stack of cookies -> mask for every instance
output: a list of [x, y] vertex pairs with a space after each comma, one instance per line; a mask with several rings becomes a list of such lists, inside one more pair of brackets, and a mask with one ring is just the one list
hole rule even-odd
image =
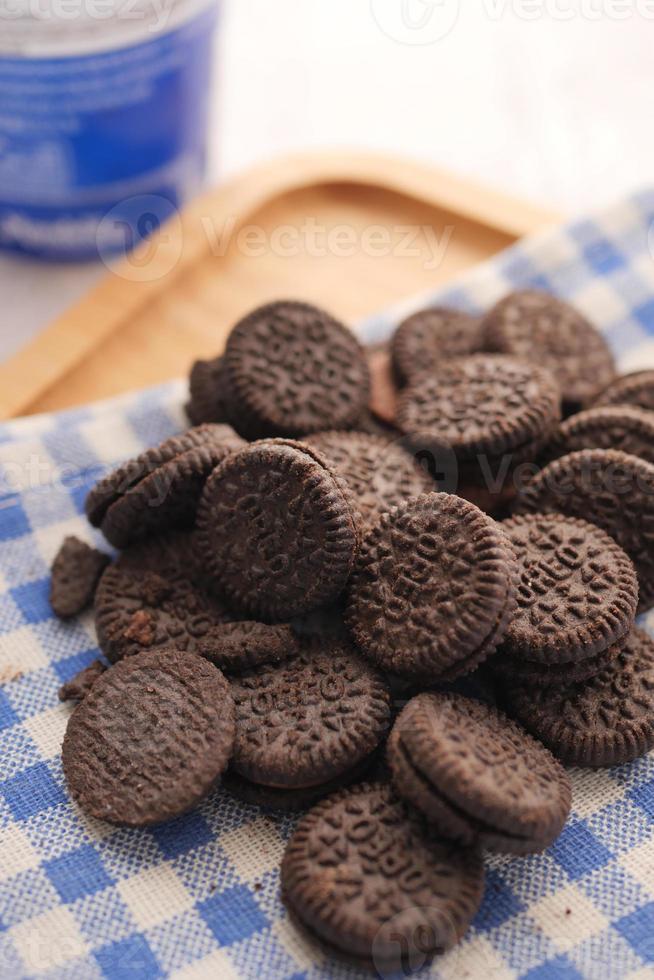
[[483, 851], [523, 855], [545, 849], [561, 832], [571, 808], [571, 785], [563, 763], [601, 767], [627, 762], [654, 747], [654, 644], [634, 618], [654, 604], [654, 371], [619, 379], [604, 339], [580, 313], [547, 294], [529, 290], [508, 296], [483, 318], [444, 308], [421, 311], [400, 325], [388, 347], [367, 352], [335, 318], [305, 303], [281, 302], [258, 309], [235, 326], [220, 357], [193, 365], [187, 410], [194, 427], [107, 474], [88, 495], [86, 516], [121, 553], [113, 559], [69, 537], [52, 567], [52, 608], [66, 619], [92, 603], [102, 657], [62, 688], [61, 698], [75, 700], [62, 751], [70, 794], [86, 814], [136, 828], [172, 819], [195, 805], [221, 782], [225, 790], [250, 804], [287, 812], [303, 810], [280, 869], [282, 894], [292, 918], [333, 954], [383, 971], [418, 966], [460, 940], [483, 898]]

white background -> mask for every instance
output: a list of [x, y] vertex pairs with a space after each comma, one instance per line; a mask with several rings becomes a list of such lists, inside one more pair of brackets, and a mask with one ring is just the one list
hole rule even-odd
[[[550, 206], [566, 214], [601, 205], [627, 191], [654, 182], [654, 0], [274, 0], [272, 0], [226, 0], [218, 39], [210, 137], [212, 182], [235, 173], [247, 165], [286, 151], [329, 146], [363, 147], [413, 155]], [[95, 267], [46, 267], [26, 261], [1, 258], [0, 277], [3, 313], [0, 323], [0, 356], [5, 356], [75, 299], [100, 273]]]

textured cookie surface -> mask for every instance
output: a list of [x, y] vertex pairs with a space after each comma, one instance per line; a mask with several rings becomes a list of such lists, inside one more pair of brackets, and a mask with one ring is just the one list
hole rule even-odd
[[199, 652], [227, 673], [238, 672], [264, 664], [273, 664], [282, 662], [299, 653], [300, 646], [298, 637], [289, 624], [264, 624], [254, 621], [242, 621], [214, 626], [199, 643]]
[[518, 513], [533, 513], [556, 512], [587, 520], [605, 530], [624, 550], [633, 562], [638, 577], [640, 596], [639, 610], [646, 611], [654, 602], [654, 466], [632, 455], [610, 450], [588, 450], [570, 454], [552, 462], [535, 477], [519, 497], [516, 509]]
[[632, 628], [638, 604], [638, 584], [633, 564], [622, 549], [601, 529], [579, 519], [552, 514], [516, 517], [502, 524], [518, 560], [517, 611], [503, 641], [503, 649], [509, 654], [545, 664], [565, 663], [584, 659], [601, 653], [624, 637]]
[[516, 685], [508, 689], [507, 701], [510, 712], [567, 764], [594, 767], [620, 765], [641, 756], [654, 746], [654, 643], [651, 637], [641, 629], [635, 628], [619, 656], [603, 671], [587, 682], [545, 691], [531, 685]]
[[439, 448], [451, 448], [461, 460], [483, 454], [494, 456], [515, 451], [527, 446], [534, 452], [540, 443], [546, 439], [559, 417], [559, 392], [553, 378], [538, 367], [506, 357], [482, 354], [442, 363], [436, 375], [420, 376], [401, 396], [397, 416], [398, 428], [419, 444]]
[[390, 696], [381, 676], [348, 647], [337, 642], [305, 642], [304, 650], [291, 661], [276, 666], [263, 666], [233, 679], [232, 688], [236, 711], [237, 732], [233, 763], [234, 770], [251, 781], [274, 787], [299, 788], [314, 786], [335, 779], [369, 756], [378, 746], [390, 723]]
[[654, 370], [642, 370], [618, 377], [600, 393], [594, 403], [598, 406], [617, 405], [630, 405], [654, 412]]
[[113, 662], [144, 650], [172, 646], [182, 650], [199, 652], [199, 643], [212, 627], [233, 618], [224, 601], [213, 593], [205, 580], [194, 533], [178, 531], [162, 537], [152, 538], [127, 550], [105, 572], [98, 587], [95, 602], [95, 618], [99, 645], [107, 657]]
[[217, 357], [211, 360], [198, 360], [192, 366], [189, 379], [190, 398], [187, 408], [187, 413], [192, 424], [196, 426], [205, 423], [225, 423], [229, 421], [227, 405], [225, 399], [225, 386], [222, 375], [223, 357]]
[[[437, 838], [418, 815], [397, 799], [388, 785], [369, 785], [336, 795], [315, 807], [300, 822], [288, 845], [281, 867], [282, 894], [289, 907], [314, 936], [347, 957], [381, 968], [406, 969], [407, 957], [416, 966], [423, 965], [431, 954], [449, 949], [462, 937], [479, 906], [483, 890], [483, 865], [477, 852]], [[422, 960], [413, 959], [422, 952]]]
[[610, 349], [602, 336], [577, 310], [548, 293], [535, 290], [525, 290], [510, 294], [492, 309], [484, 320], [485, 340], [487, 349], [514, 356], [537, 364], [550, 371], [559, 383], [566, 412], [578, 410], [588, 404], [601, 389], [610, 383], [615, 376], [615, 363]]
[[90, 546], [74, 536], [66, 537], [53, 562], [50, 587], [50, 604], [56, 615], [61, 618], [69, 618], [79, 614], [91, 604], [99, 579], [110, 560], [108, 556]]
[[455, 496], [434, 493], [413, 498], [386, 514], [365, 538], [348, 594], [346, 621], [360, 649], [372, 660], [393, 674], [418, 676], [426, 680], [437, 680], [461, 666], [465, 671], [491, 653], [505, 631], [514, 608], [514, 585], [512, 579], [518, 571], [509, 553], [507, 539], [497, 524], [473, 505]]
[[115, 547], [124, 548], [135, 541], [176, 528], [192, 526], [195, 520], [198, 501], [207, 477], [222, 461], [245, 444], [232, 430], [225, 427], [229, 434], [221, 441], [192, 448], [161, 465], [115, 501], [107, 510], [100, 526], [104, 535]]
[[407, 498], [436, 490], [436, 485], [430, 474], [420, 465], [410, 451], [400, 443], [358, 432], [327, 432], [308, 437], [305, 441], [323, 453], [333, 464], [352, 491], [365, 525], [373, 524], [381, 514], [390, 510]]
[[112, 823], [136, 827], [163, 822], [189, 810], [211, 790], [229, 761], [234, 739], [234, 713], [228, 683], [217, 668], [195, 655], [175, 650], [146, 652], [118, 664], [101, 677], [71, 715], [63, 744], [63, 765], [67, 784], [74, 799], [87, 814]]
[[613, 645], [600, 653], [593, 656], [560, 663], [544, 663], [532, 660], [522, 655], [509, 655], [504, 644], [489, 664], [495, 674], [502, 678], [502, 684], [507, 682], [527, 683], [540, 687], [560, 686], [587, 680], [604, 670], [623, 650], [627, 637], [624, 637]]
[[301, 810], [305, 811], [329, 795], [370, 778], [370, 774], [374, 774], [378, 753], [374, 754], [335, 778], [317, 786], [294, 788], [283, 788], [266, 786], [246, 779], [230, 768], [223, 778], [222, 783], [223, 788], [237, 799], [246, 804], [281, 813], [293, 813]]
[[571, 806], [571, 786], [563, 768], [544, 747], [497, 709], [479, 701], [451, 694], [421, 694], [408, 703], [396, 721], [389, 745], [389, 761], [396, 789], [433, 819], [443, 832], [467, 843], [476, 842], [495, 850], [521, 854], [544, 849], [562, 830]]
[[346, 585], [358, 551], [360, 531], [358, 514], [351, 493], [323, 456], [309, 446], [279, 440], [258, 442], [228, 458], [207, 480], [198, 513], [198, 531], [208, 571], [235, 606], [252, 618], [287, 620], [335, 600]]
[[481, 320], [458, 310], [442, 307], [419, 311], [403, 321], [393, 335], [391, 346], [393, 365], [400, 381], [406, 383], [413, 377], [420, 374], [437, 372], [443, 360], [470, 355], [483, 350], [483, 340], [481, 328]]
[[640, 457], [650, 463], [654, 463], [654, 412], [625, 405], [592, 408], [572, 416], [563, 423], [546, 449], [546, 458], [552, 459], [574, 452], [590, 449], [609, 449], [617, 450]]
[[159, 445], [149, 449], [135, 458], [129, 460], [100, 480], [90, 491], [85, 502], [85, 512], [92, 525], [99, 527], [109, 507], [121, 497], [159, 467], [192, 448], [204, 445], [208, 442], [219, 441], [232, 430], [222, 426], [203, 425], [190, 429], [181, 435], [172, 437]]
[[227, 384], [230, 415], [241, 434], [249, 438], [272, 436], [298, 436], [319, 430], [351, 428], [367, 406], [369, 394], [369, 373], [363, 350], [354, 336], [347, 328], [323, 311], [306, 304], [288, 301], [274, 303], [256, 310], [236, 325], [229, 336], [224, 357], [224, 376]]

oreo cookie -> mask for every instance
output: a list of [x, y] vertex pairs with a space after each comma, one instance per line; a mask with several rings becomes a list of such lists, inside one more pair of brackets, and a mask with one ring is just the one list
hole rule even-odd
[[398, 441], [393, 442], [358, 432], [327, 432], [308, 437], [305, 441], [325, 455], [352, 491], [365, 526], [373, 524], [381, 514], [390, 510], [407, 498], [436, 490], [437, 486], [429, 472], [422, 467], [410, 451]]
[[375, 766], [378, 756], [377, 752], [346, 772], [331, 780], [316, 786], [296, 788], [286, 788], [272, 787], [253, 782], [241, 776], [231, 768], [222, 779], [222, 786], [233, 797], [244, 803], [267, 811], [290, 814], [309, 809], [327, 796], [368, 779], [373, 779]]
[[80, 671], [71, 679], [62, 685], [58, 692], [59, 700], [63, 702], [68, 701], [80, 701], [84, 699], [98, 679], [106, 672], [107, 668], [105, 664], [97, 658], [87, 667]]
[[234, 618], [223, 599], [217, 595], [205, 578], [195, 535], [191, 532], [178, 531], [165, 536], [150, 539], [127, 550], [105, 572], [98, 587], [95, 602], [95, 621], [99, 646], [111, 663], [147, 650], [173, 647], [185, 651], [201, 653], [201, 642], [213, 627]]
[[191, 527], [195, 520], [198, 501], [207, 477], [223, 460], [243, 446], [244, 442], [229, 427], [221, 427], [220, 438], [210, 440], [204, 445], [195, 447], [160, 465], [121, 496], [107, 509], [101, 524], [102, 532], [109, 542], [118, 548], [124, 548], [140, 539], [175, 528]]
[[397, 426], [416, 447], [428, 448], [437, 455], [451, 450], [460, 462], [475, 462], [479, 467], [485, 462], [508, 456], [512, 465], [534, 459], [559, 419], [559, 391], [553, 378], [541, 368], [506, 357], [484, 354], [443, 362], [437, 375], [421, 376], [402, 393], [398, 409]]
[[546, 665], [575, 663], [595, 657], [625, 638], [632, 629], [638, 604], [638, 583], [633, 564], [622, 549], [606, 532], [584, 520], [557, 514], [535, 514], [516, 517], [502, 524], [518, 561], [517, 610], [503, 640], [502, 651], [511, 656]]
[[628, 405], [650, 411], [654, 411], [654, 370], [642, 370], [618, 377], [602, 390], [594, 402], [594, 406]]
[[552, 462], [536, 475], [518, 497], [516, 513], [546, 513], [557, 512], [589, 521], [606, 531], [625, 551], [634, 564], [638, 578], [640, 595], [639, 609], [642, 613], [654, 605], [654, 466], [635, 456], [612, 450], [587, 450], [570, 454]]
[[341, 778], [371, 756], [385, 736], [390, 724], [390, 699], [388, 690], [380, 675], [345, 645], [328, 641], [304, 642], [302, 651], [291, 660], [279, 665], [265, 665], [233, 678], [232, 692], [236, 709], [236, 739], [232, 764], [234, 771], [251, 782], [278, 789], [304, 789], [321, 785]]
[[501, 641], [514, 614], [517, 566], [505, 535], [499, 525], [473, 505], [453, 495], [433, 493], [410, 499], [382, 517], [365, 539], [350, 585], [345, 620], [360, 650], [381, 668], [401, 676], [416, 677], [429, 684], [466, 674], [488, 657]]
[[69, 718], [62, 751], [64, 773], [71, 796], [87, 815], [122, 826], [143, 827], [169, 820], [188, 811], [213, 789], [228, 763], [234, 740], [234, 711], [228, 683], [217, 668], [191, 653], [170, 649], [144, 652], [116, 665], [99, 678]]
[[199, 652], [226, 673], [238, 673], [261, 665], [278, 664], [298, 654], [300, 650], [300, 640], [290, 625], [286, 624], [269, 625], [253, 621], [241, 621], [213, 626], [199, 643]]
[[524, 290], [512, 293], [497, 304], [486, 316], [482, 325], [486, 349], [529, 361], [549, 371], [556, 378], [561, 390], [564, 415], [568, 415], [588, 406], [599, 392], [615, 378], [616, 370], [614, 358], [604, 338], [582, 314], [568, 304], [548, 293], [536, 290]]
[[297, 437], [322, 430], [352, 428], [368, 405], [370, 386], [369, 372], [363, 349], [351, 331], [324, 311], [304, 303], [284, 301], [261, 307], [239, 322], [230, 333], [225, 350], [223, 371], [229, 415], [240, 434], [250, 439], [278, 436]]
[[545, 456], [548, 461], [570, 453], [590, 449], [613, 449], [637, 456], [654, 465], [654, 413], [627, 405], [617, 405], [592, 408], [568, 418], [557, 431], [546, 449]]
[[545, 748], [501, 712], [479, 701], [451, 694], [424, 693], [411, 700], [396, 721], [388, 743], [388, 758], [394, 786], [399, 795], [423, 812], [441, 834], [458, 841], [505, 853], [526, 854], [543, 850], [558, 837], [570, 812], [572, 797], [571, 785], [564, 769]]
[[506, 695], [507, 706], [511, 713], [565, 763], [578, 766], [597, 767], [620, 765], [638, 758], [654, 747], [654, 642], [649, 634], [635, 627], [619, 656], [600, 673], [587, 682], [545, 690], [531, 684], [510, 685]]
[[507, 654], [505, 650], [500, 649], [489, 665], [497, 677], [503, 682], [532, 684], [541, 688], [558, 687], [589, 680], [602, 671], [616, 659], [625, 647], [626, 637], [596, 655], [562, 663], [543, 663], [531, 660], [521, 655], [513, 656]]
[[190, 399], [186, 407], [187, 414], [192, 424], [196, 426], [206, 423], [229, 423], [229, 415], [224, 391], [225, 386], [222, 374], [223, 362], [223, 357], [219, 356], [211, 360], [197, 360], [192, 366], [189, 379]]
[[109, 556], [93, 548], [74, 536], [66, 536], [52, 564], [50, 584], [50, 604], [56, 616], [65, 619], [73, 617], [84, 611], [92, 602], [99, 579], [110, 560]]
[[392, 363], [398, 380], [404, 385], [411, 382], [416, 376], [427, 374], [437, 374], [444, 360], [463, 357], [484, 351], [484, 344], [480, 318], [471, 316], [461, 311], [445, 307], [435, 307], [420, 311], [408, 317], [396, 329], [391, 342]]
[[322, 454], [304, 444], [281, 440], [257, 442], [231, 456], [214, 471], [207, 482], [199, 505], [197, 525], [200, 545], [208, 573], [238, 610], [249, 617], [269, 621], [284, 621], [334, 601], [345, 588], [358, 552], [360, 540], [360, 520], [352, 494]]
[[463, 937], [482, 900], [484, 877], [483, 864], [477, 852], [437, 838], [421, 817], [407, 808], [386, 785], [365, 785], [327, 799], [302, 818], [286, 848], [281, 871], [282, 896], [292, 916], [306, 928], [309, 934], [330, 952], [358, 965], [374, 968], [383, 975], [400, 971], [405, 975], [425, 965], [436, 954], [450, 949]]
[[91, 524], [96, 527], [101, 527], [108, 509], [125, 494], [137, 486], [139, 482], [152, 474], [160, 467], [191, 449], [203, 446], [209, 443], [221, 442], [228, 435], [234, 436], [232, 430], [221, 426], [202, 425], [191, 429], [181, 435], [175, 436], [127, 461], [104, 477], [90, 490], [85, 501], [85, 512]]

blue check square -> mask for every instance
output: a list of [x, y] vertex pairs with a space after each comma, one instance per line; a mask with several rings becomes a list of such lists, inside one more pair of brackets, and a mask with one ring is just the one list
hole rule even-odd
[[636, 320], [645, 328], [648, 333], [654, 333], [654, 298], [648, 300], [634, 310], [633, 315]]
[[654, 963], [654, 902], [651, 902], [616, 922], [614, 927], [630, 945], [639, 957], [646, 963]]
[[146, 978], [152, 980], [163, 976], [163, 972], [145, 937], [139, 934], [135, 934], [127, 938], [103, 947], [95, 952], [95, 958], [107, 980], [135, 980], [135, 978]]
[[224, 946], [229, 946], [251, 936], [267, 927], [268, 922], [247, 887], [240, 885], [209, 897], [198, 905], [198, 911], [219, 943]]
[[488, 869], [486, 877], [486, 886], [482, 905], [475, 919], [475, 925], [481, 931], [487, 931], [497, 927], [524, 910], [525, 906], [515, 895], [499, 873], [494, 869]]
[[12, 706], [10, 699], [2, 688], [0, 688], [0, 730], [13, 726], [19, 719]]
[[67, 797], [62, 789], [55, 781], [46, 763], [38, 763], [0, 784], [0, 792], [17, 820], [24, 820], [46, 809], [67, 801]]
[[10, 590], [11, 596], [21, 612], [24, 619], [28, 624], [32, 625], [47, 621], [53, 616], [49, 601], [50, 578], [46, 577], [16, 587]]
[[208, 844], [212, 838], [210, 829], [200, 813], [194, 811], [175, 820], [161, 825], [152, 829], [152, 833], [165, 857], [171, 860], [192, 850]]
[[653, 823], [654, 821], [654, 778], [652, 780], [638, 784], [631, 790], [628, 794], [632, 801], [644, 811]]
[[576, 880], [593, 871], [607, 864], [612, 858], [612, 853], [593, 835], [584, 820], [568, 824], [550, 849], [549, 853], [564, 869], [572, 880]]
[[27, 516], [20, 502], [14, 496], [0, 500], [0, 541], [4, 541], [21, 537], [30, 533], [31, 527]]
[[522, 976], [521, 980], [582, 980], [582, 974], [580, 974], [565, 956], [558, 956], [530, 970]]
[[87, 844], [45, 863], [44, 870], [65, 904], [102, 890], [113, 883], [96, 851], [91, 844]]

